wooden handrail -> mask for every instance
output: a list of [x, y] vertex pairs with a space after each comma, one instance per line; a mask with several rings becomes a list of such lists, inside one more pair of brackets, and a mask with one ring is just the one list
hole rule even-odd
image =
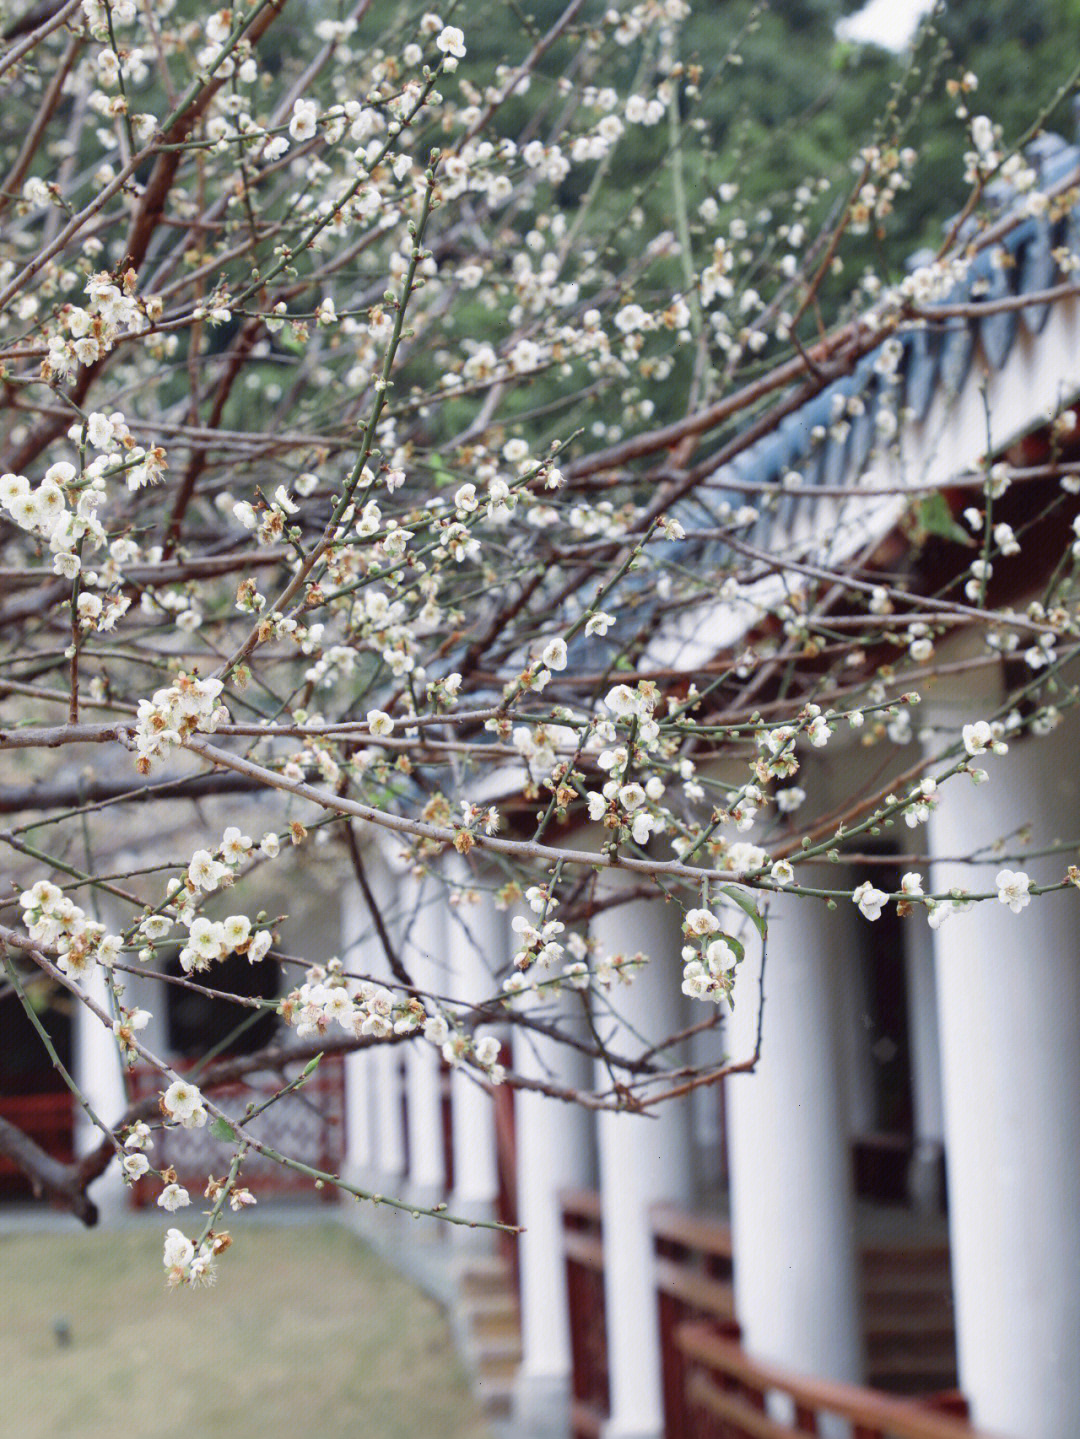
[[[850, 1385], [796, 1376], [772, 1364], [751, 1358], [739, 1344], [719, 1336], [707, 1323], [691, 1322], [679, 1326], [675, 1335], [679, 1350], [690, 1364], [701, 1366], [692, 1377], [692, 1396], [718, 1418], [735, 1419], [734, 1413], [722, 1413], [734, 1397], [715, 1382], [716, 1375], [758, 1394], [772, 1391], [788, 1395], [798, 1410], [831, 1414], [850, 1420], [857, 1431], [870, 1436], [887, 1435], [892, 1439], [991, 1439], [987, 1434], [978, 1434], [964, 1421], [926, 1409], [916, 1403]], [[745, 1399], [740, 1402], [738, 1422], [746, 1435], [755, 1439], [792, 1439], [799, 1431], [770, 1420]], [[747, 1423], [743, 1416], [753, 1412], [753, 1419]]]
[[563, 1251], [566, 1259], [602, 1274], [604, 1269], [604, 1258], [603, 1243], [600, 1238], [586, 1232], [567, 1230], [563, 1237]]
[[600, 1223], [602, 1218], [602, 1207], [601, 1196], [598, 1191], [589, 1189], [572, 1189], [560, 1191], [558, 1197], [564, 1218], [570, 1216]]
[[659, 1258], [655, 1262], [656, 1288], [660, 1294], [668, 1295], [686, 1305], [713, 1317], [728, 1320], [735, 1318], [732, 1286], [729, 1281], [715, 1279], [705, 1274], [688, 1269], [678, 1261]]
[[794, 1430], [773, 1420], [763, 1411], [754, 1407], [748, 1400], [738, 1393], [724, 1390], [704, 1371], [696, 1370], [689, 1377], [687, 1384], [687, 1397], [690, 1404], [704, 1409], [711, 1417], [722, 1420], [728, 1425], [737, 1426], [737, 1432], [748, 1439], [793, 1439]]
[[653, 1239], [681, 1245], [705, 1255], [731, 1260], [733, 1252], [730, 1225], [686, 1211], [670, 1204], [656, 1204], [649, 1210]]

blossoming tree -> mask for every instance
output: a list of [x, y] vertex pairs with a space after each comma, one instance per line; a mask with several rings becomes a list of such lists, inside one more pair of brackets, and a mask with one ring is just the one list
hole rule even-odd
[[[709, 57], [686, 52], [686, 0], [570, 1], [497, 26], [499, 61], [484, 59], [483, 22], [367, 0], [338, 11], [297, 0], [251, 0], [227, 10], [163, 0], [64, 0], [13, 18], [0, 62], [5, 91], [0, 274], [0, 632], [5, 841], [13, 882], [0, 898], [3, 978], [49, 1045], [34, 994], [63, 991], [108, 1029], [126, 1062], [154, 1068], [158, 1092], [120, 1115], [91, 1113], [101, 1145], [65, 1170], [4, 1124], [0, 1144], [52, 1196], [88, 1216], [87, 1188], [112, 1163], [174, 1211], [190, 1196], [146, 1156], [155, 1127], [213, 1125], [233, 1157], [194, 1239], [170, 1230], [164, 1260], [174, 1283], [205, 1279], [222, 1244], [219, 1216], [252, 1200], [242, 1166], [261, 1142], [213, 1101], [214, 1060], [195, 1085], [143, 1041], [148, 1013], [127, 998], [131, 976], [177, 954], [177, 983], [215, 994], [215, 970], [231, 955], [282, 970], [276, 1009], [290, 1025], [296, 1089], [326, 1051], [431, 1042], [486, 1084], [542, 1084], [503, 1067], [497, 1028], [552, 1030], [542, 1001], [554, 991], [612, 1009], [637, 967], [674, 961], [671, 977], [713, 1026], [738, 993], [743, 949], [780, 891], [877, 918], [888, 905], [934, 926], [969, 902], [1023, 908], [1041, 890], [1014, 859], [989, 890], [934, 892], [917, 837], [943, 790], [984, 779], [1016, 734], [1046, 731], [1072, 698], [1061, 674], [1075, 647], [1072, 418], [1054, 421], [1037, 456], [999, 449], [992, 413], [967, 469], [866, 482], [867, 457], [895, 462], [907, 417], [900, 380], [928, 327], [971, 316], [984, 297], [955, 291], [987, 254], [1005, 255], [1017, 223], [1060, 223], [1062, 198], [970, 103], [973, 75], [948, 80], [969, 144], [966, 207], [935, 255], [906, 274], [893, 256], [852, 284], [834, 324], [823, 317], [846, 255], [886, 228], [919, 163], [895, 106], [855, 152], [847, 188], [809, 177], [771, 213], [742, 205], [738, 176], [707, 140], [702, 99], [738, 59], [738, 33]], [[443, 995], [421, 985], [384, 934], [390, 970], [379, 979], [326, 954], [284, 954], [275, 918], [250, 898], [295, 849], [342, 860], [383, 933], [364, 857], [379, 844], [463, 905], [487, 888], [512, 912], [517, 947], [487, 958], [490, 986]], [[982, 663], [1012, 665], [1005, 704], [930, 727], [914, 760], [919, 694], [957, 633], [978, 635]], [[608, 1055], [599, 1025], [588, 1052], [617, 1062], [627, 1082], [569, 1096], [601, 1108], [648, 1105], [755, 1063], [750, 1054], [707, 1069], [663, 1066], [654, 1050]], [[681, 956], [601, 952], [586, 931], [597, 910], [645, 895], [665, 896], [683, 912]], [[879, 783], [854, 786], [830, 812], [804, 800], [804, 758], [846, 737], [884, 753]], [[830, 888], [821, 865], [897, 824], [901, 888]], [[134, 803], [159, 805], [168, 825], [118, 872], [111, 826]], [[1065, 243], [1043, 282], [995, 299], [1002, 315], [1069, 297], [1074, 266]], [[1039, 603], [1017, 610], [1000, 572], [1037, 525]], [[745, 461], [824, 393], [830, 406], [768, 474]], [[809, 477], [814, 445], [856, 448], [862, 461]], [[260, 816], [260, 834], [228, 819], [231, 801]], [[601, 896], [597, 880], [616, 871], [624, 888]], [[832, 520], [802, 502], [812, 483]]]

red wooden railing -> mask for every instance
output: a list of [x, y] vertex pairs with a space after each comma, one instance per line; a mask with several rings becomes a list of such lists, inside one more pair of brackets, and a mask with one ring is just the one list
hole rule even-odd
[[[935, 1399], [920, 1399], [920, 1404], [963, 1406], [955, 1391], [955, 1363], [947, 1244], [923, 1241], [899, 1246], [867, 1245], [860, 1254], [871, 1390], [861, 1391], [885, 1399], [887, 1388], [905, 1394], [938, 1392]], [[686, 1323], [704, 1323], [712, 1332], [736, 1339], [730, 1226], [665, 1204], [651, 1209], [665, 1413], [665, 1439], [711, 1439], [714, 1431], [703, 1427], [699, 1404], [692, 1404], [686, 1353], [676, 1341], [676, 1334]], [[575, 1439], [587, 1439], [597, 1434], [608, 1411], [608, 1384], [604, 1322], [603, 1253], [599, 1196], [593, 1192], [576, 1192], [562, 1196], [572, 1354]], [[762, 1434], [772, 1437], [769, 1416]]]
[[727, 1325], [735, 1321], [730, 1228], [663, 1204], [650, 1210], [654, 1244], [666, 1439], [688, 1439], [691, 1434], [684, 1357], [675, 1340], [676, 1329], [686, 1321], [703, 1320]]
[[[341, 1171], [345, 1143], [343, 1059], [326, 1056], [302, 1089], [273, 1104], [250, 1124], [251, 1134], [287, 1156], [334, 1175]], [[156, 1130], [152, 1160], [156, 1168], [174, 1167], [180, 1184], [200, 1194], [210, 1173], [220, 1176], [229, 1167], [230, 1147], [214, 1138], [209, 1127], [193, 1129], [172, 1126]], [[241, 1179], [259, 1197], [310, 1194], [331, 1202], [337, 1198], [337, 1190], [329, 1185], [316, 1192], [310, 1179], [252, 1151], [245, 1158]], [[207, 1087], [206, 1092], [230, 1118], [241, 1121], [249, 1104], [262, 1104], [282, 1087], [281, 1073], [258, 1072], [248, 1075], [243, 1082]], [[158, 1092], [162, 1087], [160, 1074], [141, 1065], [130, 1072], [134, 1100]], [[131, 1195], [137, 1207], [152, 1203], [156, 1195], [146, 1185], [138, 1184]], [[187, 1066], [177, 1064], [178, 1073]]]
[[962, 1401], [954, 1394], [935, 1400], [906, 1400], [854, 1386], [797, 1377], [777, 1367], [750, 1358], [735, 1338], [699, 1321], [679, 1325], [674, 1336], [685, 1366], [688, 1424], [684, 1439], [799, 1439], [824, 1433], [830, 1421], [846, 1421], [853, 1439], [977, 1439], [977, 1433], [961, 1415]]
[[573, 1439], [597, 1439], [610, 1412], [604, 1283], [604, 1265], [600, 1200], [595, 1191], [572, 1191], [561, 1194], [572, 1366], [571, 1429]]
[[[514, 1092], [512, 1086], [504, 1084], [495, 1088], [493, 1094], [493, 1111], [496, 1145], [497, 1190], [495, 1202], [495, 1217], [502, 1224], [513, 1227], [518, 1225], [517, 1163], [516, 1126]], [[519, 1249], [516, 1235], [499, 1230], [496, 1241], [497, 1249], [507, 1266], [516, 1292], [520, 1294]], [[510, 1049], [503, 1045], [499, 1060], [508, 1068], [512, 1067]]]

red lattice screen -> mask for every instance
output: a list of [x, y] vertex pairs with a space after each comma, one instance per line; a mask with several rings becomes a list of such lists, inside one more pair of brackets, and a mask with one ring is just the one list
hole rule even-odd
[[[253, 1136], [290, 1158], [332, 1174], [340, 1174], [345, 1150], [343, 1058], [325, 1057], [303, 1088], [277, 1101], [246, 1126]], [[156, 1129], [151, 1159], [156, 1168], [174, 1167], [180, 1184], [191, 1190], [193, 1197], [204, 1190], [208, 1174], [221, 1178], [229, 1167], [234, 1147], [213, 1137], [209, 1127], [191, 1130], [172, 1126]], [[331, 1185], [316, 1191], [311, 1180], [251, 1150], [245, 1160], [241, 1179], [259, 1199], [308, 1193], [332, 1202], [338, 1193]], [[241, 1121], [250, 1104], [259, 1107], [298, 1072], [299, 1066], [290, 1066], [283, 1081], [281, 1072], [249, 1074], [244, 1082], [206, 1088], [205, 1092], [232, 1120]], [[138, 1098], [162, 1091], [162, 1079], [155, 1071], [141, 1067], [131, 1072], [134, 1097]], [[156, 1196], [142, 1183], [133, 1190], [133, 1202], [138, 1206], [150, 1204]]]

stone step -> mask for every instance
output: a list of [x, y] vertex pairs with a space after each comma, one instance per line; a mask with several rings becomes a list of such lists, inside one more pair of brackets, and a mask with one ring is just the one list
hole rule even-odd
[[955, 1344], [955, 1331], [951, 1314], [899, 1314], [893, 1311], [870, 1315], [863, 1326], [867, 1347], [873, 1353], [875, 1345], [896, 1343], [931, 1344], [942, 1343]]
[[522, 1359], [520, 1308], [509, 1265], [498, 1255], [469, 1256], [458, 1272], [456, 1285], [455, 1328], [459, 1336], [460, 1351], [472, 1380], [473, 1392], [490, 1418], [504, 1418], [510, 1415], [515, 1379]]
[[505, 1354], [488, 1356], [474, 1369], [473, 1390], [478, 1395], [490, 1384], [496, 1382], [512, 1386], [521, 1363], [520, 1345], [516, 1350], [509, 1350]]
[[520, 1332], [495, 1336], [476, 1341], [472, 1349], [478, 1366], [482, 1368], [490, 1363], [500, 1364], [506, 1359], [512, 1358], [520, 1362], [522, 1350]]
[[459, 1273], [462, 1277], [466, 1276], [480, 1278], [488, 1277], [505, 1278], [509, 1271], [509, 1265], [501, 1255], [494, 1253], [487, 1254], [471, 1254], [463, 1258], [459, 1267]]
[[479, 1376], [473, 1382], [473, 1393], [486, 1416], [493, 1419], [509, 1419], [512, 1413], [514, 1392], [514, 1380], [495, 1377]]
[[927, 1296], [951, 1303], [952, 1288], [949, 1274], [916, 1268], [909, 1272], [874, 1273], [863, 1277], [862, 1290], [865, 1301], [890, 1302], [895, 1298], [910, 1296]]
[[868, 1356], [867, 1373], [872, 1388], [883, 1380], [883, 1387], [890, 1388], [892, 1380], [924, 1378], [926, 1392], [948, 1389], [956, 1384], [956, 1359], [954, 1346], [950, 1343], [929, 1344], [919, 1348], [905, 1346], [902, 1342], [873, 1348]]
[[516, 1304], [511, 1307], [479, 1312], [465, 1312], [462, 1316], [464, 1324], [477, 1343], [492, 1340], [508, 1338], [520, 1339], [521, 1326], [519, 1313]]

